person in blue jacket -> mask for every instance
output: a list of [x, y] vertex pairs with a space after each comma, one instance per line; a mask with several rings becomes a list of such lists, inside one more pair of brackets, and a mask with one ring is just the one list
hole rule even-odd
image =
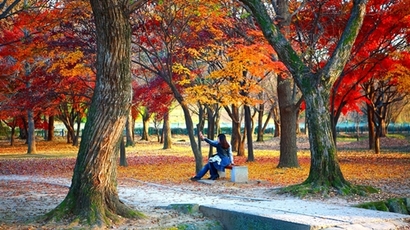
[[225, 134], [219, 134], [217, 140], [212, 140], [205, 138], [201, 131], [200, 138], [212, 146], [216, 148], [217, 152], [216, 154], [209, 158], [208, 163], [193, 177], [190, 179], [194, 181], [200, 180], [209, 170], [210, 174], [210, 180], [215, 180], [219, 178], [218, 171], [225, 171], [225, 167], [231, 164], [234, 164], [231, 145], [227, 141]]

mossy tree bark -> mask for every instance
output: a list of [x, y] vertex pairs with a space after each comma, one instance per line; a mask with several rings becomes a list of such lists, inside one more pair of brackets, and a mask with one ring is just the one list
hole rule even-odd
[[114, 0], [91, 0], [92, 7], [95, 19], [97, 39], [97, 60], [96, 67], [97, 71], [96, 84], [78, 154], [71, 186], [66, 197], [56, 208], [46, 215], [47, 220], [56, 220], [67, 219], [89, 225], [93, 228], [102, 228], [119, 220], [119, 216], [131, 218], [141, 216], [120, 201], [117, 190], [117, 169], [119, 144], [131, 104], [131, 89], [130, 55], [131, 33], [129, 18], [129, 2]]
[[301, 90], [306, 102], [306, 110], [311, 156], [311, 163], [309, 176], [305, 182], [292, 188], [296, 192], [302, 191], [323, 192], [329, 191], [331, 188], [335, 188], [344, 194], [361, 192], [356, 189], [348, 182], [344, 178], [339, 166], [336, 155], [336, 148], [333, 139], [328, 105], [330, 90], [336, 80], [341, 74], [349, 58], [352, 47], [362, 24], [366, 9], [367, 0], [354, 0], [351, 14], [344, 31], [336, 47], [325, 66], [319, 71], [315, 72], [305, 65], [284, 35], [280, 31], [277, 25], [274, 24], [267, 11], [263, 2], [259, 0], [239, 0], [246, 5], [253, 15], [258, 23], [266, 39], [274, 49], [278, 55], [279, 60], [285, 64], [291, 74], [297, 85]]

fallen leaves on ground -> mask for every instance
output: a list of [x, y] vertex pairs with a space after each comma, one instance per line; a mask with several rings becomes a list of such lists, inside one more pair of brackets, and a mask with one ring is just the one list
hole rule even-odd
[[[370, 185], [381, 188], [386, 187], [386, 183], [390, 184], [394, 183], [409, 187], [410, 169], [410, 154], [406, 153], [392, 153], [374, 154], [364, 151], [339, 151], [338, 156], [342, 171], [346, 179], [357, 184], [363, 184]], [[194, 157], [189, 155], [189, 146], [186, 145], [184, 154], [176, 152], [175, 155], [161, 154], [161, 151], [166, 152], [166, 150], [159, 150], [154, 146], [152, 152], [145, 150], [143, 152], [129, 153], [127, 159], [128, 167], [119, 167], [118, 174], [120, 178], [130, 178], [143, 181], [168, 184], [176, 184], [191, 183], [189, 178], [195, 174], [195, 162]], [[303, 182], [307, 177], [309, 172], [310, 158], [308, 154], [302, 153], [299, 157], [300, 168], [276, 168], [279, 160], [279, 156], [278, 152], [274, 150], [270, 152], [265, 149], [258, 156], [258, 150], [255, 151], [256, 162], [247, 162], [245, 157], [235, 157], [235, 163], [238, 165], [244, 165], [248, 166], [249, 178], [252, 181], [264, 181], [264, 185], [273, 187], [284, 186]], [[72, 175], [75, 162], [75, 157], [62, 158], [48, 157], [46, 158], [36, 158], [0, 159], [0, 175], [40, 175], [54, 177], [69, 177]], [[230, 170], [227, 170], [227, 177], [230, 178]], [[49, 144], [48, 149], [52, 149], [53, 143]], [[206, 163], [206, 155], [204, 155], [204, 163]], [[138, 145], [134, 148], [138, 149]]]

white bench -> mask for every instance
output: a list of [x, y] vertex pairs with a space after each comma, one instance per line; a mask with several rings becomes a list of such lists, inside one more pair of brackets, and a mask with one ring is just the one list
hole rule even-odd
[[[233, 165], [229, 165], [224, 169], [227, 170], [227, 169], [231, 170], [231, 177], [230, 181], [233, 182], [243, 183], [244, 182], [248, 182], [248, 167], [246, 166]], [[226, 176], [226, 172], [218, 171], [220, 178], [225, 178]]]

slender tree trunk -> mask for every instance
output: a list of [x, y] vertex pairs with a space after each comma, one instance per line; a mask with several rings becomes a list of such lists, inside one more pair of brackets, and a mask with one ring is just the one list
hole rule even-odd
[[182, 109], [183, 109], [185, 120], [187, 130], [191, 145], [191, 148], [193, 151], [196, 164], [196, 173], [200, 171], [202, 169], [203, 165], [203, 159], [202, 154], [199, 150], [196, 140], [195, 141], [194, 127], [191, 115], [190, 114], [188, 105], [184, 102], [180, 104]]
[[127, 117], [126, 126], [126, 146], [133, 146], [135, 145], [133, 137], [134, 128], [133, 124], [134, 125], [132, 116], [131, 111]]
[[77, 128], [74, 133], [74, 131], [73, 130], [74, 135], [73, 133], [73, 146], [78, 146], [79, 144], [80, 135], [81, 131], [81, 117], [79, 112], [77, 113], [76, 122]]
[[[208, 134], [207, 134], [209, 139], [214, 140], [215, 138], [215, 121], [214, 112], [208, 105], [207, 107], [207, 111], [208, 129]], [[213, 154], [213, 146], [209, 146], [208, 157], [211, 157]]]
[[10, 144], [10, 146], [14, 146], [15, 142], [15, 126], [12, 126], [11, 129]]
[[125, 144], [123, 138], [120, 138], [120, 166], [124, 166], [124, 167], [128, 166], [126, 155], [126, 151]]
[[27, 141], [28, 147], [27, 154], [32, 154], [36, 153], [36, 149], [35, 130], [35, 124], [33, 112], [30, 108], [30, 110], [28, 110], [28, 134]]
[[244, 106], [245, 118], [245, 123], [246, 131], [247, 143], [248, 155], [247, 160], [248, 162], [252, 162], [256, 160], [255, 159], [253, 149], [253, 138], [252, 125], [252, 121], [250, 107], [247, 105]]
[[97, 228], [103, 228], [119, 220], [118, 215], [125, 217], [138, 217], [137, 213], [132, 210], [119, 200], [117, 188], [117, 166], [120, 140], [124, 128], [131, 104], [131, 75], [130, 68], [131, 30], [129, 21], [128, 2], [119, 2], [115, 0], [90, 0], [95, 17], [97, 40], [97, 68], [96, 84], [77, 158], [71, 185], [67, 195], [60, 205], [48, 214], [49, 219], [57, 219], [66, 217]]
[[263, 142], [263, 135], [264, 131], [263, 124], [263, 118], [265, 107], [265, 106], [263, 103], [259, 105], [258, 118], [258, 124], [257, 137], [256, 142]]
[[171, 149], [172, 147], [171, 132], [170, 125], [169, 112], [166, 112], [164, 116], [163, 127], [162, 135], [163, 137], [163, 149]]

